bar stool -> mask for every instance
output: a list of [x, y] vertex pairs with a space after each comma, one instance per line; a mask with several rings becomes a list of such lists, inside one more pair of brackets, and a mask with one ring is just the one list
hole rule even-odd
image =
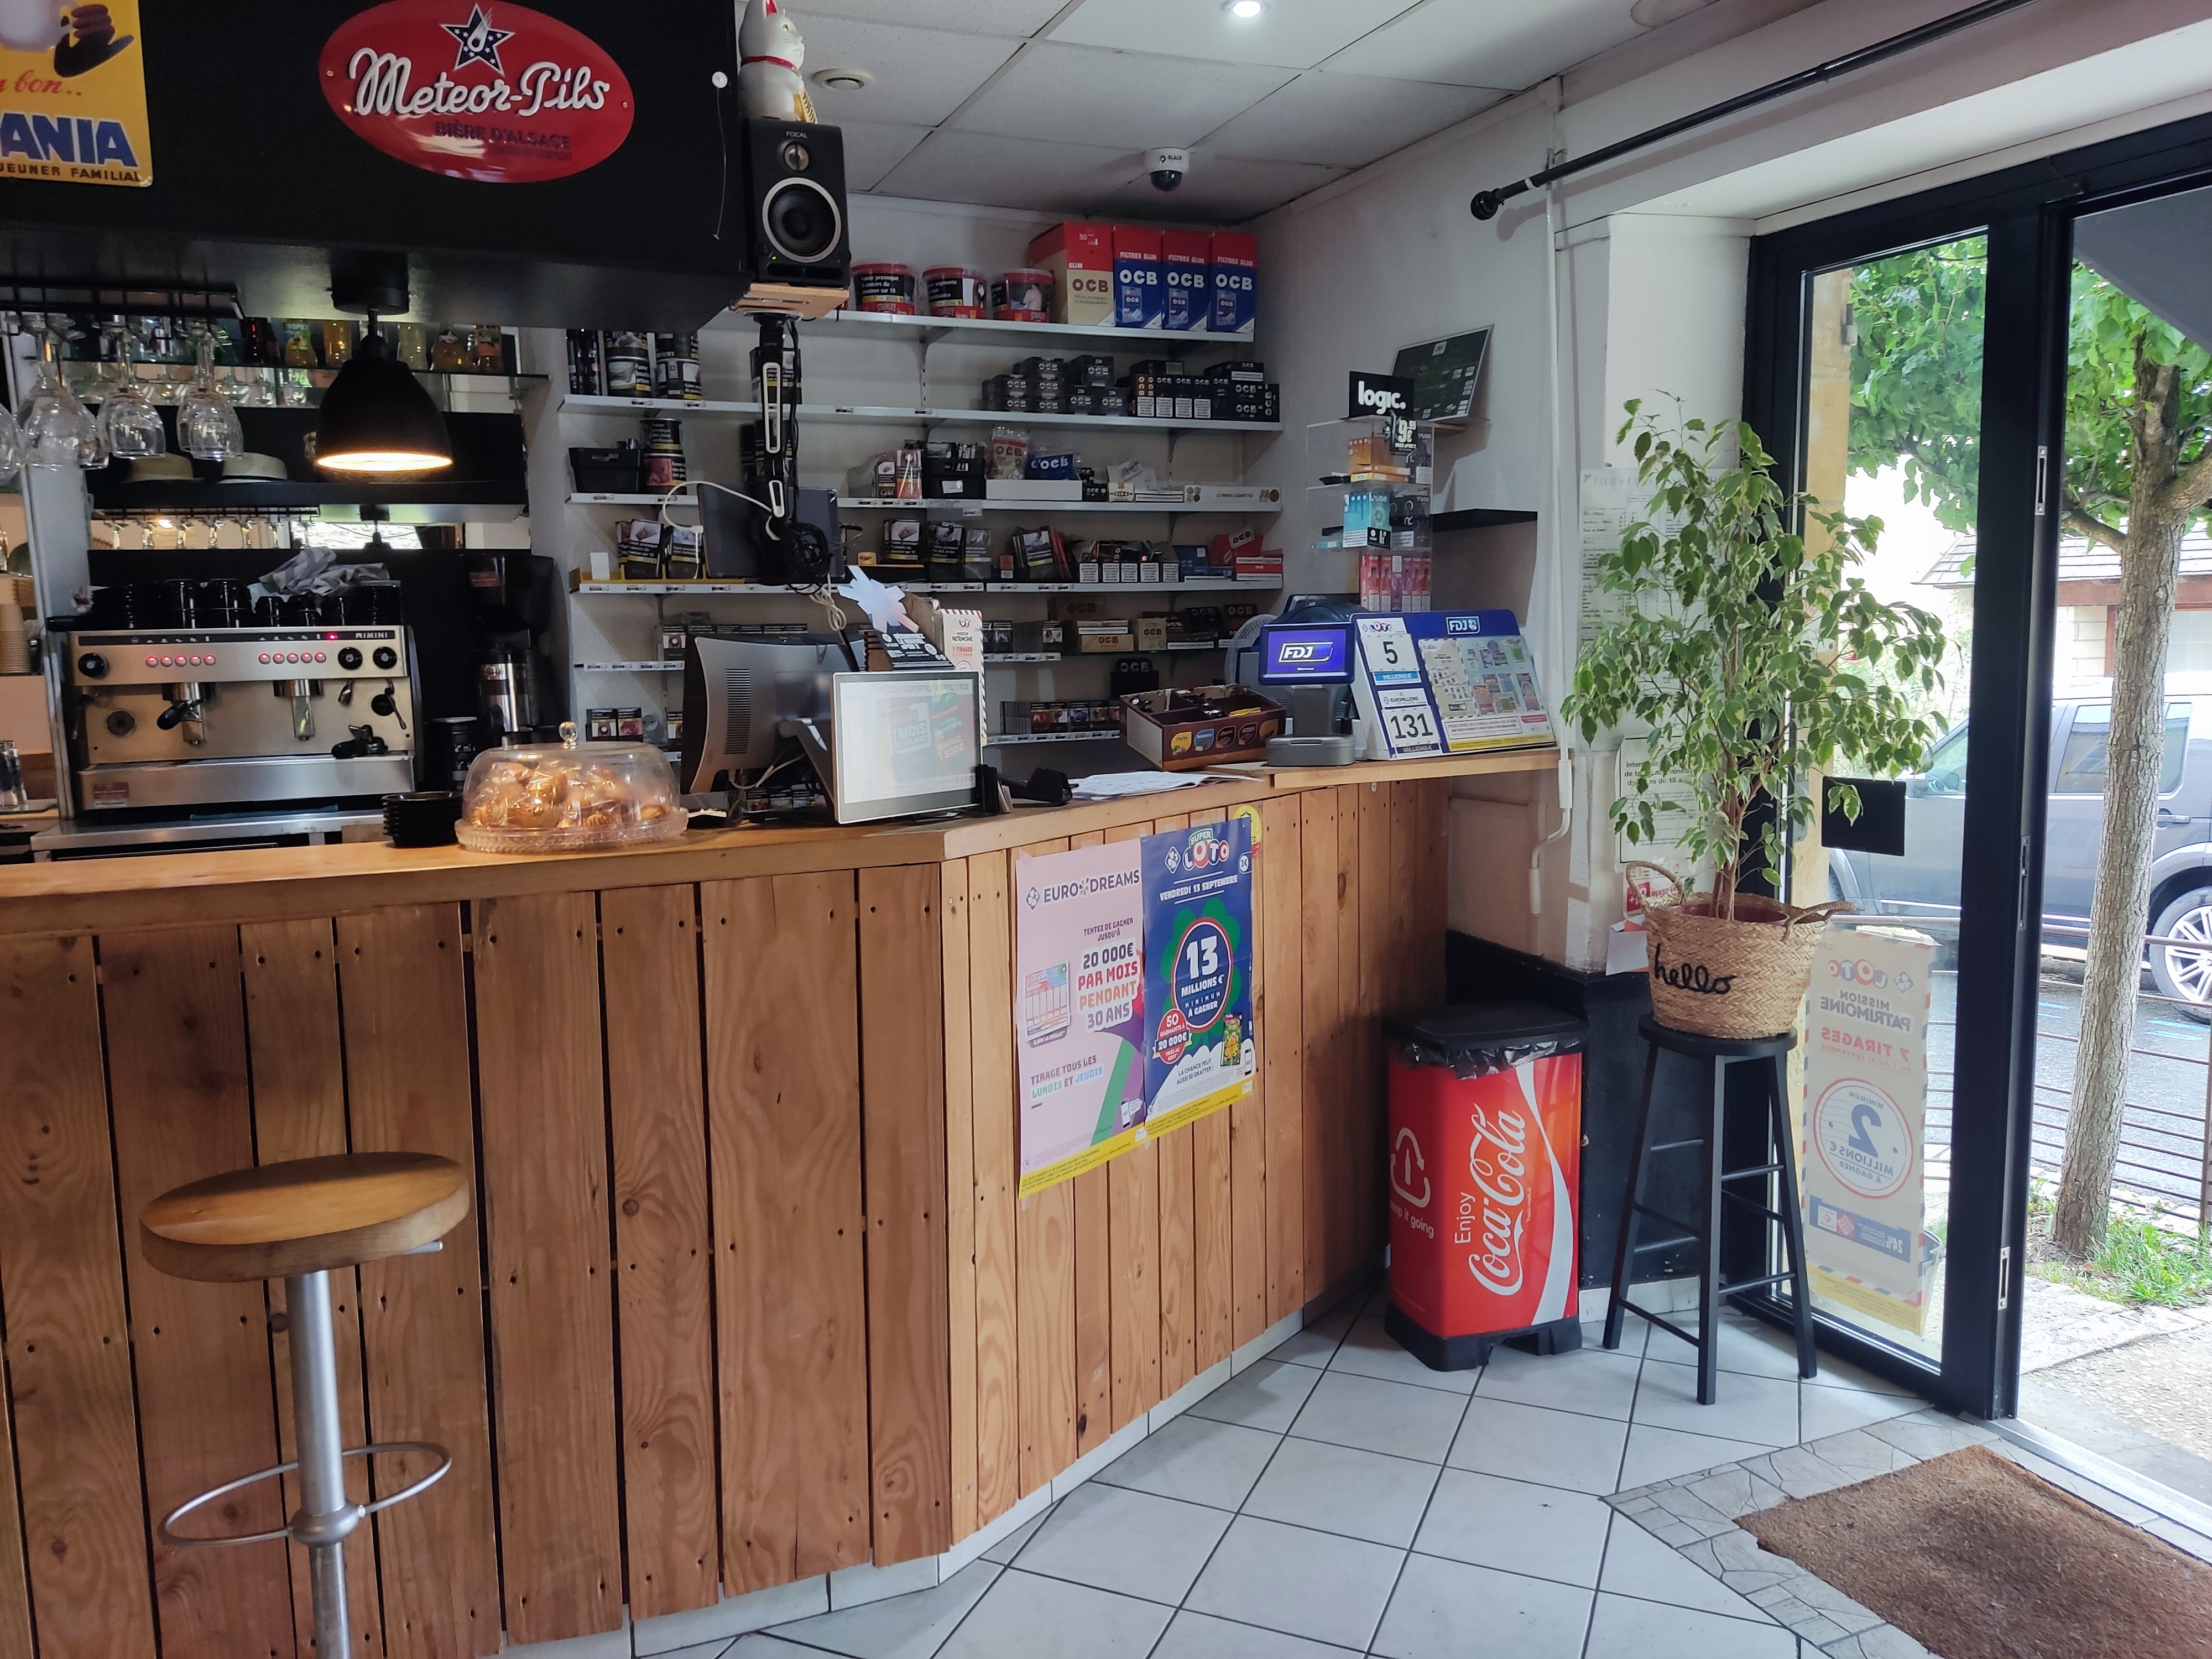
[[[342, 1448], [329, 1273], [396, 1255], [433, 1253], [469, 1210], [468, 1176], [460, 1165], [441, 1157], [403, 1152], [331, 1156], [269, 1164], [231, 1172], [172, 1189], [149, 1203], [140, 1215], [141, 1252], [150, 1267], [175, 1277], [204, 1282], [240, 1282], [282, 1277], [285, 1283], [298, 1459], [238, 1478], [187, 1501], [164, 1517], [157, 1529], [162, 1543], [179, 1548], [233, 1546], [289, 1539], [307, 1547], [317, 1644], [323, 1659], [346, 1659], [350, 1645], [344, 1585], [343, 1542], [367, 1516], [420, 1494], [447, 1473], [453, 1460], [444, 1448], [422, 1441], [383, 1443], [349, 1449]], [[178, 1535], [173, 1527], [191, 1511], [244, 1486], [297, 1470], [301, 1505], [286, 1527], [252, 1534], [216, 1538]], [[439, 1460], [433, 1472], [397, 1492], [364, 1505], [349, 1501], [343, 1490], [343, 1458], [410, 1452]]]
[[[1650, 1046], [1633, 1156], [1603, 1338], [1607, 1350], [1619, 1347], [1625, 1313], [1632, 1312], [1691, 1344], [1698, 1352], [1697, 1401], [1711, 1405], [1717, 1397], [1718, 1316], [1723, 1300], [1788, 1281], [1791, 1285], [1800, 1377], [1817, 1375], [1802, 1215], [1788, 1121], [1785, 1055], [1795, 1044], [1794, 1032], [1746, 1040], [1717, 1038], [1672, 1029], [1646, 1014], [1638, 1028]], [[1690, 1242], [1703, 1246], [1698, 1334], [1694, 1336], [1676, 1324], [1627, 1300], [1631, 1267], [1639, 1254]], [[1781, 1227], [1790, 1266], [1783, 1272], [1725, 1285], [1720, 1279], [1720, 1240], [1724, 1201], [1738, 1204]], [[1652, 1146], [1654, 1085], [1662, 1049], [1702, 1062], [1708, 1099], [1702, 1134]], [[1649, 1157], [1698, 1146], [1708, 1152], [1705, 1225], [1700, 1230], [1642, 1202]], [[1728, 1075], [1731, 1066], [1751, 1065], [1759, 1086], [1767, 1162], [1732, 1170], [1724, 1168]], [[1730, 1182], [1779, 1174], [1783, 1199], [1781, 1212], [1728, 1187]], [[1644, 1216], [1681, 1231], [1667, 1238], [1640, 1244], [1635, 1242], [1638, 1223]]]

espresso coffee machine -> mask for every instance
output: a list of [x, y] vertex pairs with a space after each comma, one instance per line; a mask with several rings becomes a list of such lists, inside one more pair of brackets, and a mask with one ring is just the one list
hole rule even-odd
[[79, 817], [160, 811], [181, 815], [296, 802], [327, 806], [372, 803], [384, 794], [413, 790], [416, 731], [409, 634], [404, 625], [83, 628], [61, 635], [61, 673], [75, 810]]

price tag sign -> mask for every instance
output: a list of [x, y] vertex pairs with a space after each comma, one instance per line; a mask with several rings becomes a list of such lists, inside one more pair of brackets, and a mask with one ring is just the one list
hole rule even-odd
[[1443, 750], [1419, 654], [1402, 614], [1358, 617], [1364, 696], [1359, 701], [1373, 708], [1369, 748], [1372, 757], [1394, 759], [1438, 755]]

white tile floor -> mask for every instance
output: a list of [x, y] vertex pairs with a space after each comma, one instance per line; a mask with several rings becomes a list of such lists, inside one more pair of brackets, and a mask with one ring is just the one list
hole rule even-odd
[[1723, 1328], [1720, 1401], [1695, 1405], [1692, 1350], [1631, 1316], [1622, 1351], [1604, 1353], [1593, 1322], [1583, 1352], [1545, 1359], [1502, 1349], [1481, 1372], [1429, 1372], [1382, 1334], [1379, 1290], [1364, 1308], [1310, 1326], [1064, 1498], [1051, 1511], [937, 1588], [801, 1621], [696, 1652], [696, 1659], [1317, 1659], [1364, 1653], [1398, 1659], [1801, 1659], [1797, 1637], [1603, 1502], [1603, 1497], [1917, 1411], [1922, 1401], [1824, 1358], [1818, 1380], [1801, 1384], [1784, 1337], [1731, 1315]]

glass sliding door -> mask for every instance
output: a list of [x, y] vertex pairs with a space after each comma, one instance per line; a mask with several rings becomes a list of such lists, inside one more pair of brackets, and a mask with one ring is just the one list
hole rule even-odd
[[2212, 545], [2204, 516], [2212, 475], [2212, 272], [2200, 255], [2212, 191], [2200, 187], [2080, 216], [2074, 226], [2064, 394], [2066, 445], [2053, 483], [2062, 516], [2055, 597], [2063, 623], [2051, 694], [2054, 758], [2043, 878], [2019, 1406], [2022, 1419], [2212, 1505], [2212, 1326], [2198, 1322], [2212, 1295], [2212, 1251], [2204, 1243], [2212, 1181]]
[[[1745, 414], [1802, 490], [1885, 526], [1866, 578], [1886, 599], [1936, 612], [1950, 641], [1944, 681], [1926, 704], [1940, 731], [1916, 770], [1881, 782], [1903, 809], [1902, 835], [1882, 838], [1832, 824], [1795, 849], [1790, 897], [1853, 901], [1848, 935], [1870, 943], [1839, 975], [1896, 975], [1894, 937], [1913, 939], [1928, 966], [1922, 1079], [1856, 1146], [1801, 1076], [1801, 1146], [1814, 1262], [1845, 1235], [1879, 1246], [1874, 1271], [1821, 1278], [1812, 1296], [1821, 1345], [1964, 1411], [2045, 1425], [2205, 1499], [2212, 1493], [2212, 1339], [2168, 1363], [2152, 1347], [2160, 1321], [2200, 1322], [2212, 1298], [2205, 1208], [2212, 1193], [2212, 118], [2199, 118], [1753, 240]], [[1911, 1164], [1919, 1188], [1863, 1179], [1863, 1210], [1836, 1187], [1856, 1157], [1858, 1174]], [[1773, 1259], [1773, 1240], [1736, 1236], [1729, 1246], [1747, 1277]], [[2175, 487], [2162, 495], [2142, 489], [2146, 464]], [[2098, 1328], [2144, 1339], [2099, 1348]]]
[[[1884, 604], [1919, 608], [1940, 619], [1947, 645], [1937, 685], [1905, 688], [1936, 735], [1916, 768], [1891, 783], [1903, 793], [1903, 836], [1893, 845], [1837, 827], [1833, 847], [1813, 833], [1793, 853], [1792, 897], [1802, 904], [1841, 898], [1854, 908], [1836, 923], [1838, 948], [1814, 985], [1797, 1064], [1798, 1138], [1814, 1310], [1826, 1323], [1933, 1370], [1941, 1370], [1954, 1119], [1954, 1101], [1966, 823], [1978, 738], [1969, 717], [1977, 565], [1972, 549], [1979, 494], [1988, 242], [1977, 234], [1805, 275], [1801, 485], [1821, 506], [1881, 523], [1874, 553], [1858, 572]], [[1837, 775], [1865, 779], [1865, 769], [1843, 757]]]

